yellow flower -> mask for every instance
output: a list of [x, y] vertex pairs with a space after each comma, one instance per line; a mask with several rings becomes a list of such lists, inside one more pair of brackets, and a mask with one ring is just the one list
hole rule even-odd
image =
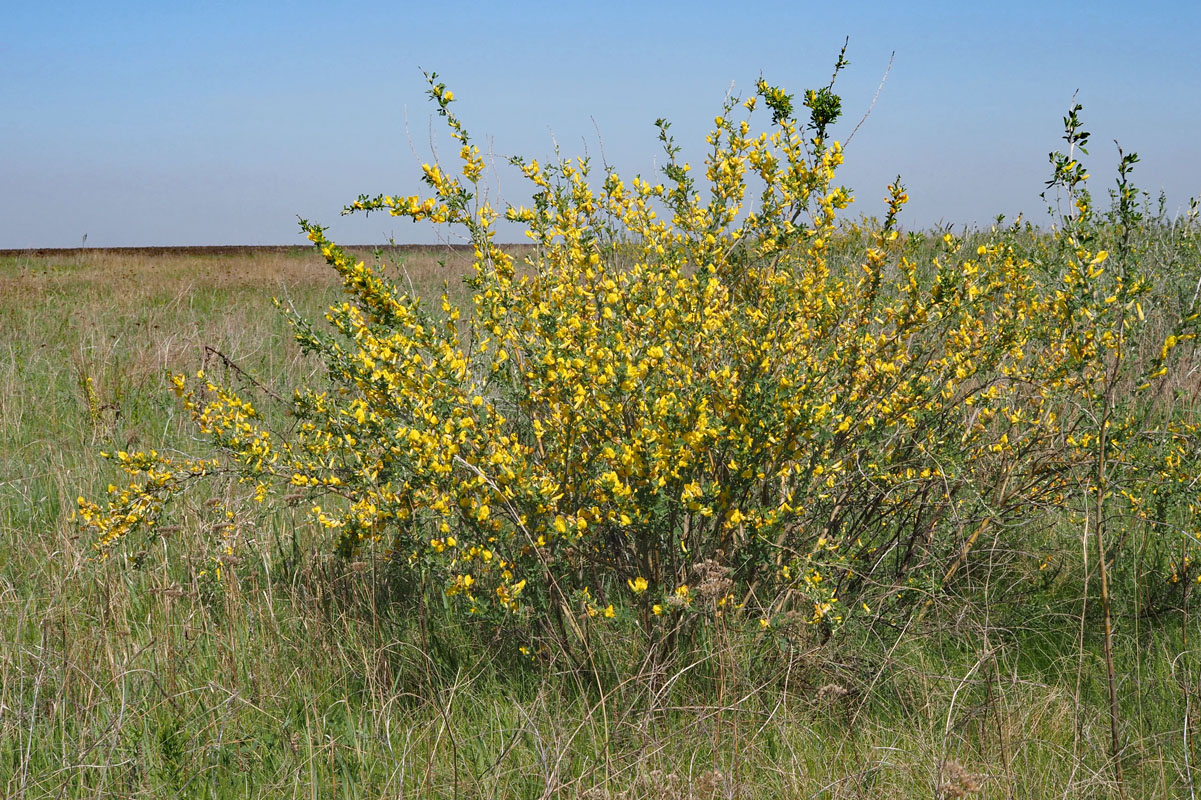
[[643, 577], [640, 576], [635, 579], [626, 581], [631, 590], [636, 594], [640, 594], [648, 589], [648, 581]]

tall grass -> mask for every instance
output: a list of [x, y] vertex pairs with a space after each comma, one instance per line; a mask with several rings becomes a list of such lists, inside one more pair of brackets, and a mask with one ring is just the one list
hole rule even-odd
[[[432, 597], [411, 595], [403, 579], [370, 560], [335, 559], [300, 510], [283, 506], [264, 519], [220, 585], [197, 578], [211, 554], [206, 494], [189, 497], [162, 539], [95, 563], [92, 546], [69, 521], [77, 494], [99, 494], [118, 474], [97, 452], [138, 446], [192, 452], [197, 445], [164, 387], [164, 370], [194, 370], [216, 350], [267, 386], [290, 386], [316, 377], [269, 301], [279, 295], [308, 317], [318, 315], [339, 290], [317, 256], [308, 254], [139, 255], [92, 252], [0, 257], [0, 580], [0, 794], [6, 797], [815, 797], [1116, 797], [1094, 557], [1077, 521], [1056, 515], [981, 539], [954, 578], [936, 593], [910, 588], [925, 614], [865, 617], [833, 638], [790, 618], [756, 631], [717, 622], [694, 630], [670, 663], [653, 660], [639, 625], [583, 625], [592, 662], [588, 670], [541, 670]], [[1188, 592], [1197, 568], [1172, 555], [1180, 545], [1148, 538], [1122, 551], [1149, 563], [1159, 556], [1180, 570], [1155, 577], [1132, 562], [1115, 563], [1113, 641], [1126, 788], [1135, 797], [1192, 796], [1197, 758], [1197, 627]], [[1139, 233], [1138, 257], [1156, 269], [1158, 293], [1187, 295], [1199, 275], [1196, 242], [1164, 220], [1149, 220]], [[430, 295], [466, 271], [469, 253], [401, 253], [413, 285]], [[1163, 395], [1176, 414], [1195, 413], [1194, 368]], [[937, 248], [937, 237], [914, 236], [909, 248]]]

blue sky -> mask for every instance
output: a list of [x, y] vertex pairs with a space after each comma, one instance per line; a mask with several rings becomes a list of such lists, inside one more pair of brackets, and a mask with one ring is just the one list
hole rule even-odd
[[[899, 172], [910, 191], [908, 226], [987, 224], [999, 213], [1045, 219], [1039, 193], [1048, 173], [1047, 153], [1060, 145], [1061, 120], [1075, 90], [1094, 140], [1089, 163], [1097, 194], [1112, 184], [1116, 140], [1143, 158], [1134, 176], [1143, 189], [1167, 195], [1169, 213], [1182, 210], [1201, 187], [1201, 4], [1189, 2], [1118, 2], [898, 3], [760, 2], [738, 15], [729, 3], [301, 3], [33, 3], [7, 4], [0, 46], [0, 248], [77, 246], [86, 233], [88, 246], [299, 243], [297, 215], [323, 222], [343, 242], [433, 241], [435, 233], [389, 217], [341, 218], [339, 209], [361, 193], [416, 193], [421, 162], [430, 160], [432, 119], [421, 70], [436, 70], [460, 99], [456, 108], [474, 137], [500, 156], [548, 157], [557, 143], [564, 154], [602, 155], [626, 176], [653, 174], [661, 159], [652, 122], [665, 116], [693, 159], [728, 88], [748, 95], [759, 75], [796, 92], [823, 84], [845, 36], [851, 65], [838, 80], [846, 115], [833, 134], [843, 139], [867, 109], [894, 50], [895, 62], [874, 110], [851, 143], [840, 179], [857, 194], [850, 214], [877, 214], [886, 184]], [[498, 194], [516, 204], [526, 198], [525, 187], [502, 170]]]

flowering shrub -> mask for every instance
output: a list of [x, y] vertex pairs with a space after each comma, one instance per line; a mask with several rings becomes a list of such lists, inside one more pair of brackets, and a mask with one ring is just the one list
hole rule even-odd
[[[452, 93], [430, 76], [430, 96], [459, 146], [457, 166], [423, 165], [427, 195], [362, 197], [349, 208], [460, 227], [475, 247], [470, 308], [445, 296], [432, 306], [332, 243], [318, 225], [301, 224], [343, 282], [347, 299], [329, 309], [325, 330], [289, 312], [299, 341], [327, 370], [321, 386], [298, 387], [285, 408], [294, 426], [286, 433], [268, 427], [254, 402], [200, 374], [171, 381], [214, 454], [180, 461], [154, 451], [113, 456], [131, 478], [102, 505], [80, 498], [80, 514], [104, 554], [139, 527], [154, 530], [169, 498], [203, 477], [237, 481], [262, 505], [302, 497], [339, 552], [351, 557], [369, 548], [453, 599], [465, 613], [563, 638], [585, 618], [635, 615], [649, 632], [692, 614], [741, 615], [764, 627], [784, 613], [832, 629], [854, 614], [879, 614], [898, 605], [897, 586], [933, 590], [957, 574], [977, 543], [1040, 508], [1150, 520], [1187, 543], [1196, 537], [1197, 421], [1172, 411], [1163, 394], [1179, 347], [1194, 338], [1197, 315], [1185, 300], [1152, 308], [1129, 238], [1136, 208], [1124, 161], [1114, 214], [1095, 214], [1075, 152], [1083, 143], [1077, 122], [1069, 126], [1070, 153], [1057, 159], [1052, 185], [1072, 208], [1051, 235], [1026, 235], [1015, 225], [971, 244], [948, 233], [922, 255], [896, 228], [907, 195], [899, 180], [888, 187], [886, 218], [868, 229], [836, 222], [852, 195], [834, 182], [844, 149], [825, 135], [840, 106], [828, 88], [805, 96], [808, 121], [796, 117], [791, 96], [761, 80], [746, 102], [729, 101], [715, 119], [702, 176], [695, 176], [661, 120], [658, 128], [668, 158], [663, 182], [596, 173], [588, 160], [514, 161], [532, 186], [531, 205], [496, 209], [482, 198], [483, 158], [454, 111]], [[521, 261], [495, 240], [500, 215], [524, 226], [533, 247]], [[751, 126], [761, 103], [772, 117], [765, 131]], [[236, 546], [230, 528], [218, 549]]]

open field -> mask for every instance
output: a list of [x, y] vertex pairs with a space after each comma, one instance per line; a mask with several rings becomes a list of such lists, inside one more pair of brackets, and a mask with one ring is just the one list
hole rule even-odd
[[[983, 537], [961, 579], [933, 593], [922, 614], [859, 620], [831, 639], [807, 625], [701, 627], [666, 667], [650, 663], [637, 625], [592, 630], [590, 672], [540, 669], [447, 607], [389, 602], [404, 589], [372, 563], [339, 559], [301, 510], [283, 504], [248, 534], [250, 544], [217, 585], [198, 577], [210, 555], [211, 524], [201, 514], [212, 496], [190, 494], [161, 537], [95, 562], [91, 543], [71, 521], [78, 495], [99, 496], [120, 474], [99, 452], [140, 449], [190, 453], [199, 448], [193, 429], [166, 386], [166, 371], [229, 373], [230, 361], [272, 390], [321, 381], [320, 363], [302, 357], [271, 297], [314, 319], [341, 296], [338, 281], [317, 253], [290, 248], [0, 253], [0, 787], [3, 797], [387, 797], [788, 798], [1117, 797], [1098, 601], [1094, 559], [1078, 557], [1090, 545], [1067, 519]], [[1186, 564], [1182, 588], [1167, 575], [1118, 577], [1114, 646], [1126, 792], [1133, 797], [1191, 797], [1197, 778], [1201, 661]], [[396, 253], [418, 294], [437, 296], [445, 279], [458, 297], [469, 253], [412, 247]], [[1179, 271], [1198, 267], [1176, 233], [1148, 231], [1141, 253]], [[912, 252], [932, 250], [938, 242], [914, 236]]]

